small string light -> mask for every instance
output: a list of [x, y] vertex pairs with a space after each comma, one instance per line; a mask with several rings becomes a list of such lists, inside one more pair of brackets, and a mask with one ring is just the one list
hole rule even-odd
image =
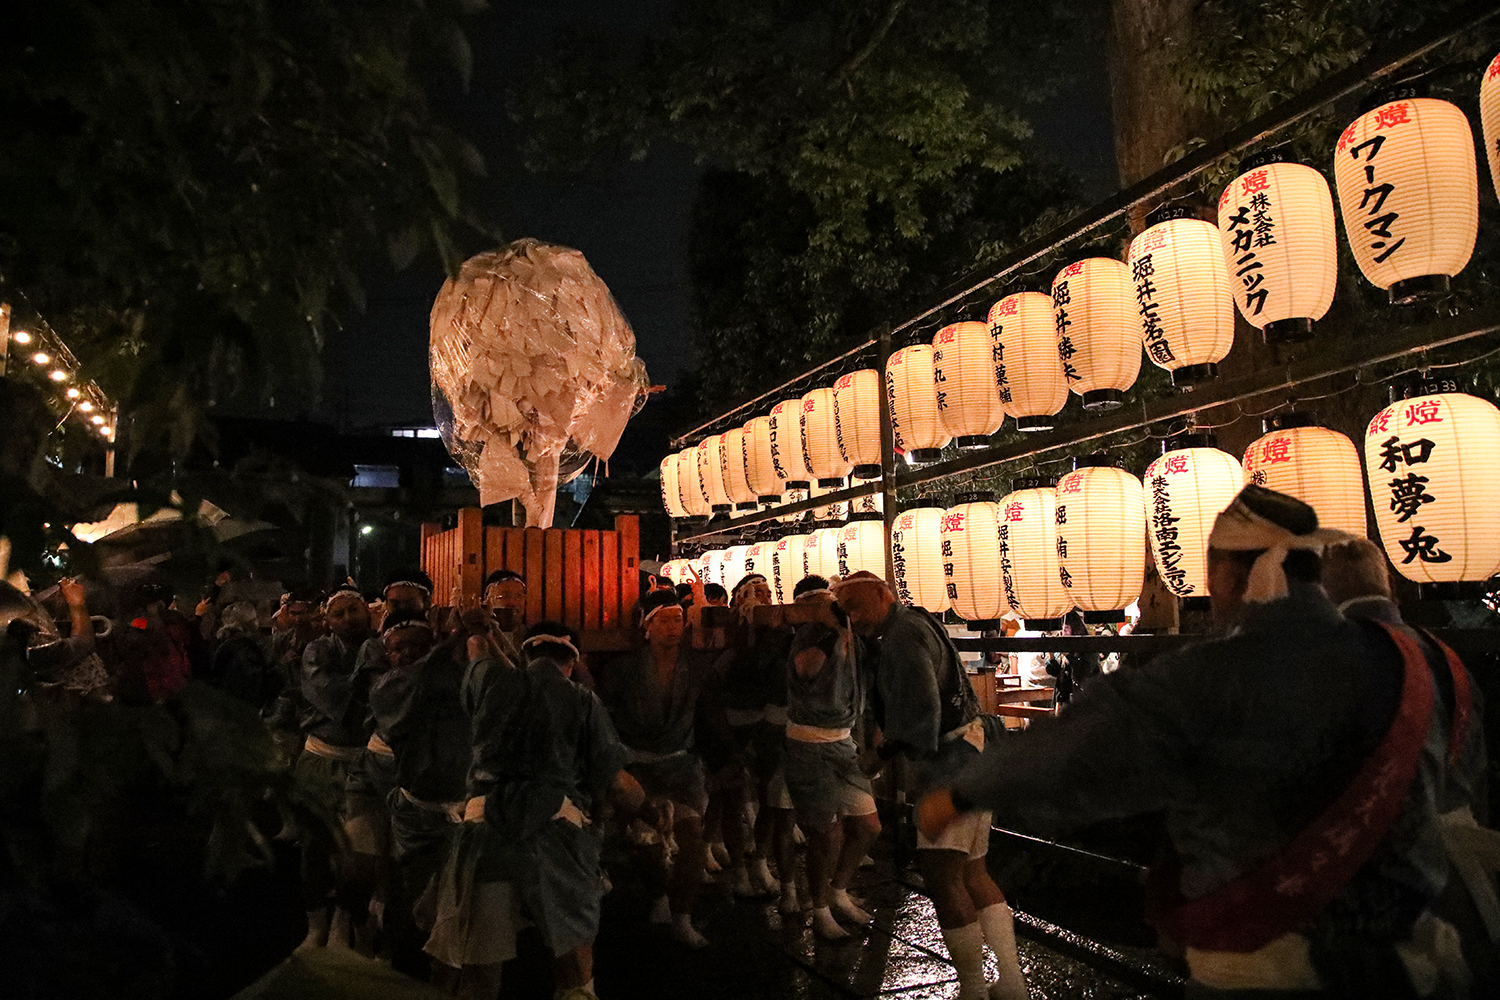
[[65, 370], [59, 369], [54, 369], [49, 374], [49, 378], [56, 382], [62, 382], [67, 380], [69, 376]]
[[40, 365], [45, 365], [50, 363], [52, 359], [49, 355], [43, 352], [38, 352], [34, 354], [32, 359], [35, 364]]
[[14, 340], [17, 344], [24, 345], [30, 344], [32, 340], [32, 336], [29, 332], [22, 330], [17, 330], [12, 335]]
[[[80, 397], [81, 393], [79, 389], [75, 387], [69, 387], [66, 391], [67, 398], [76, 400]], [[83, 404], [91, 408], [93, 404]]]
[[96, 414], [91, 418], [91, 422], [96, 425], [103, 425], [105, 421], [104, 417]]
[[[85, 400], [78, 405], [79, 410], [86, 413], [93, 411], [95, 405], [90, 401]], [[70, 390], [70, 394], [71, 394], [77, 390]]]

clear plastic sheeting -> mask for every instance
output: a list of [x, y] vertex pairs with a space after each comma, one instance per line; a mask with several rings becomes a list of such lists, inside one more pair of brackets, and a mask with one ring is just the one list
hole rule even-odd
[[634, 354], [634, 334], [609, 291], [578, 250], [527, 238], [471, 258], [440, 290], [431, 311], [430, 365], [434, 412], [442, 440], [479, 489], [482, 505], [519, 498], [527, 511], [527, 526], [551, 527], [557, 487], [580, 473], [591, 457], [610, 458], [630, 417], [643, 406], [648, 383], [644, 365]]

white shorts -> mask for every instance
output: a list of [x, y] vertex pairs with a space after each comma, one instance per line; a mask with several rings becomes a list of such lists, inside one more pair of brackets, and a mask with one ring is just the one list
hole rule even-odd
[[950, 850], [961, 851], [970, 859], [984, 858], [987, 853], [992, 817], [991, 811], [963, 813], [947, 827], [937, 840], [930, 840], [918, 829], [917, 846], [918, 850]]

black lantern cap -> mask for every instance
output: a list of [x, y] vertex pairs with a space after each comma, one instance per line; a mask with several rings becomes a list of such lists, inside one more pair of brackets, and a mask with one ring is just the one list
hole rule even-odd
[[1448, 275], [1435, 274], [1414, 277], [1395, 282], [1388, 289], [1390, 305], [1409, 305], [1440, 300], [1450, 295], [1450, 279]]
[[1193, 219], [1202, 221], [1200, 209], [1184, 204], [1166, 204], [1147, 214], [1145, 221], [1148, 228], [1165, 222], [1183, 219]]
[[1056, 426], [1056, 421], [1052, 415], [1032, 415], [1030, 416], [1020, 416], [1016, 418], [1016, 424], [1017, 430], [1025, 432], [1033, 432], [1051, 430]]
[[855, 511], [848, 517], [847, 522], [850, 523], [864, 521], [876, 521], [883, 520], [884, 514], [879, 511]]
[[1023, 620], [1026, 628], [1035, 631], [1055, 631], [1061, 629], [1063, 625], [1063, 620], [1060, 616], [1056, 618], [1027, 618]]
[[1313, 319], [1304, 317], [1298, 317], [1272, 321], [1262, 328], [1264, 341], [1268, 344], [1304, 342], [1313, 338]]
[[907, 460], [910, 464], [917, 465], [931, 464], [940, 461], [942, 457], [942, 450], [938, 448], [927, 448], [925, 449], [910, 449], [905, 452]]
[[1258, 152], [1247, 157], [1240, 163], [1239, 171], [1243, 173], [1265, 166], [1278, 163], [1300, 163], [1289, 145], [1281, 145]]
[[851, 475], [854, 479], [865, 480], [879, 479], [881, 475], [881, 466], [877, 464], [860, 464], [853, 467]]
[[996, 494], [992, 491], [972, 491], [954, 495], [951, 506], [956, 506], [965, 504], [985, 502], [995, 502]]
[[1172, 373], [1174, 387], [1183, 389], [1187, 389], [1204, 382], [1210, 381], [1218, 377], [1217, 363], [1209, 362], [1200, 364], [1189, 365], [1176, 369]]
[[1114, 624], [1127, 621], [1128, 617], [1124, 610], [1096, 611], [1082, 611], [1082, 617], [1085, 624], [1093, 625]]
[[902, 511], [927, 508], [943, 508], [947, 506], [946, 502], [941, 497], [933, 495], [927, 495], [929, 496], [919, 497], [903, 505]]
[[1122, 391], [1112, 388], [1104, 388], [1085, 391], [1081, 398], [1081, 404], [1084, 409], [1093, 412], [1103, 412], [1115, 410], [1123, 406], [1124, 396]]
[[1188, 431], [1165, 440], [1162, 445], [1163, 454], [1173, 451], [1190, 448], [1208, 448], [1217, 447], [1217, 439], [1215, 435], [1206, 431]]
[[826, 489], [835, 490], [844, 488], [845, 484], [844, 478], [840, 477], [833, 477], [829, 478], [820, 478], [816, 481], [819, 488]]
[[1263, 433], [1269, 433], [1303, 427], [1323, 426], [1316, 413], [1309, 411], [1303, 411], [1289, 410], [1263, 419]]
[[1359, 104], [1359, 112], [1361, 116], [1381, 106], [1397, 101], [1429, 97], [1432, 89], [1428, 82], [1412, 80], [1393, 87], [1383, 88], [1372, 92]]
[[961, 450], [975, 450], [989, 447], [990, 443], [990, 439], [988, 435], [965, 435], [955, 438], [955, 444]]
[[1388, 385], [1388, 398], [1391, 403], [1419, 396], [1453, 393], [1462, 393], [1467, 391], [1459, 380], [1452, 376], [1435, 376], [1431, 374], [1413, 373], [1414, 374], [1392, 380]]
[[1012, 492], [1021, 490], [1047, 488], [1055, 486], [1057, 477], [1045, 476], [1031, 476], [1029, 477], [1017, 477], [1012, 480]]
[[809, 490], [811, 485], [809, 480], [787, 480], [784, 484], [788, 490]]

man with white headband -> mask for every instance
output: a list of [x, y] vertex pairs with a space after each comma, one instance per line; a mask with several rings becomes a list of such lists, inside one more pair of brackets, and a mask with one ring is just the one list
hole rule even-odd
[[993, 809], [996, 825], [1045, 837], [1105, 819], [1164, 810], [1175, 859], [1154, 869], [1148, 885], [1148, 917], [1165, 935], [1186, 947], [1190, 997], [1325, 997], [1415, 996], [1398, 951], [1435, 888], [1421, 874], [1443, 863], [1432, 805], [1408, 793], [1431, 710], [1430, 674], [1419, 652], [1413, 662], [1398, 639], [1374, 624], [1362, 625], [1343, 618], [1319, 585], [1320, 549], [1340, 535], [1319, 530], [1313, 509], [1294, 498], [1251, 485], [1219, 517], [1210, 539], [1208, 569], [1215, 619], [1223, 634], [1135, 668], [1096, 678], [1065, 711], [1001, 742], [919, 803], [918, 823], [930, 837], [967, 809]]

